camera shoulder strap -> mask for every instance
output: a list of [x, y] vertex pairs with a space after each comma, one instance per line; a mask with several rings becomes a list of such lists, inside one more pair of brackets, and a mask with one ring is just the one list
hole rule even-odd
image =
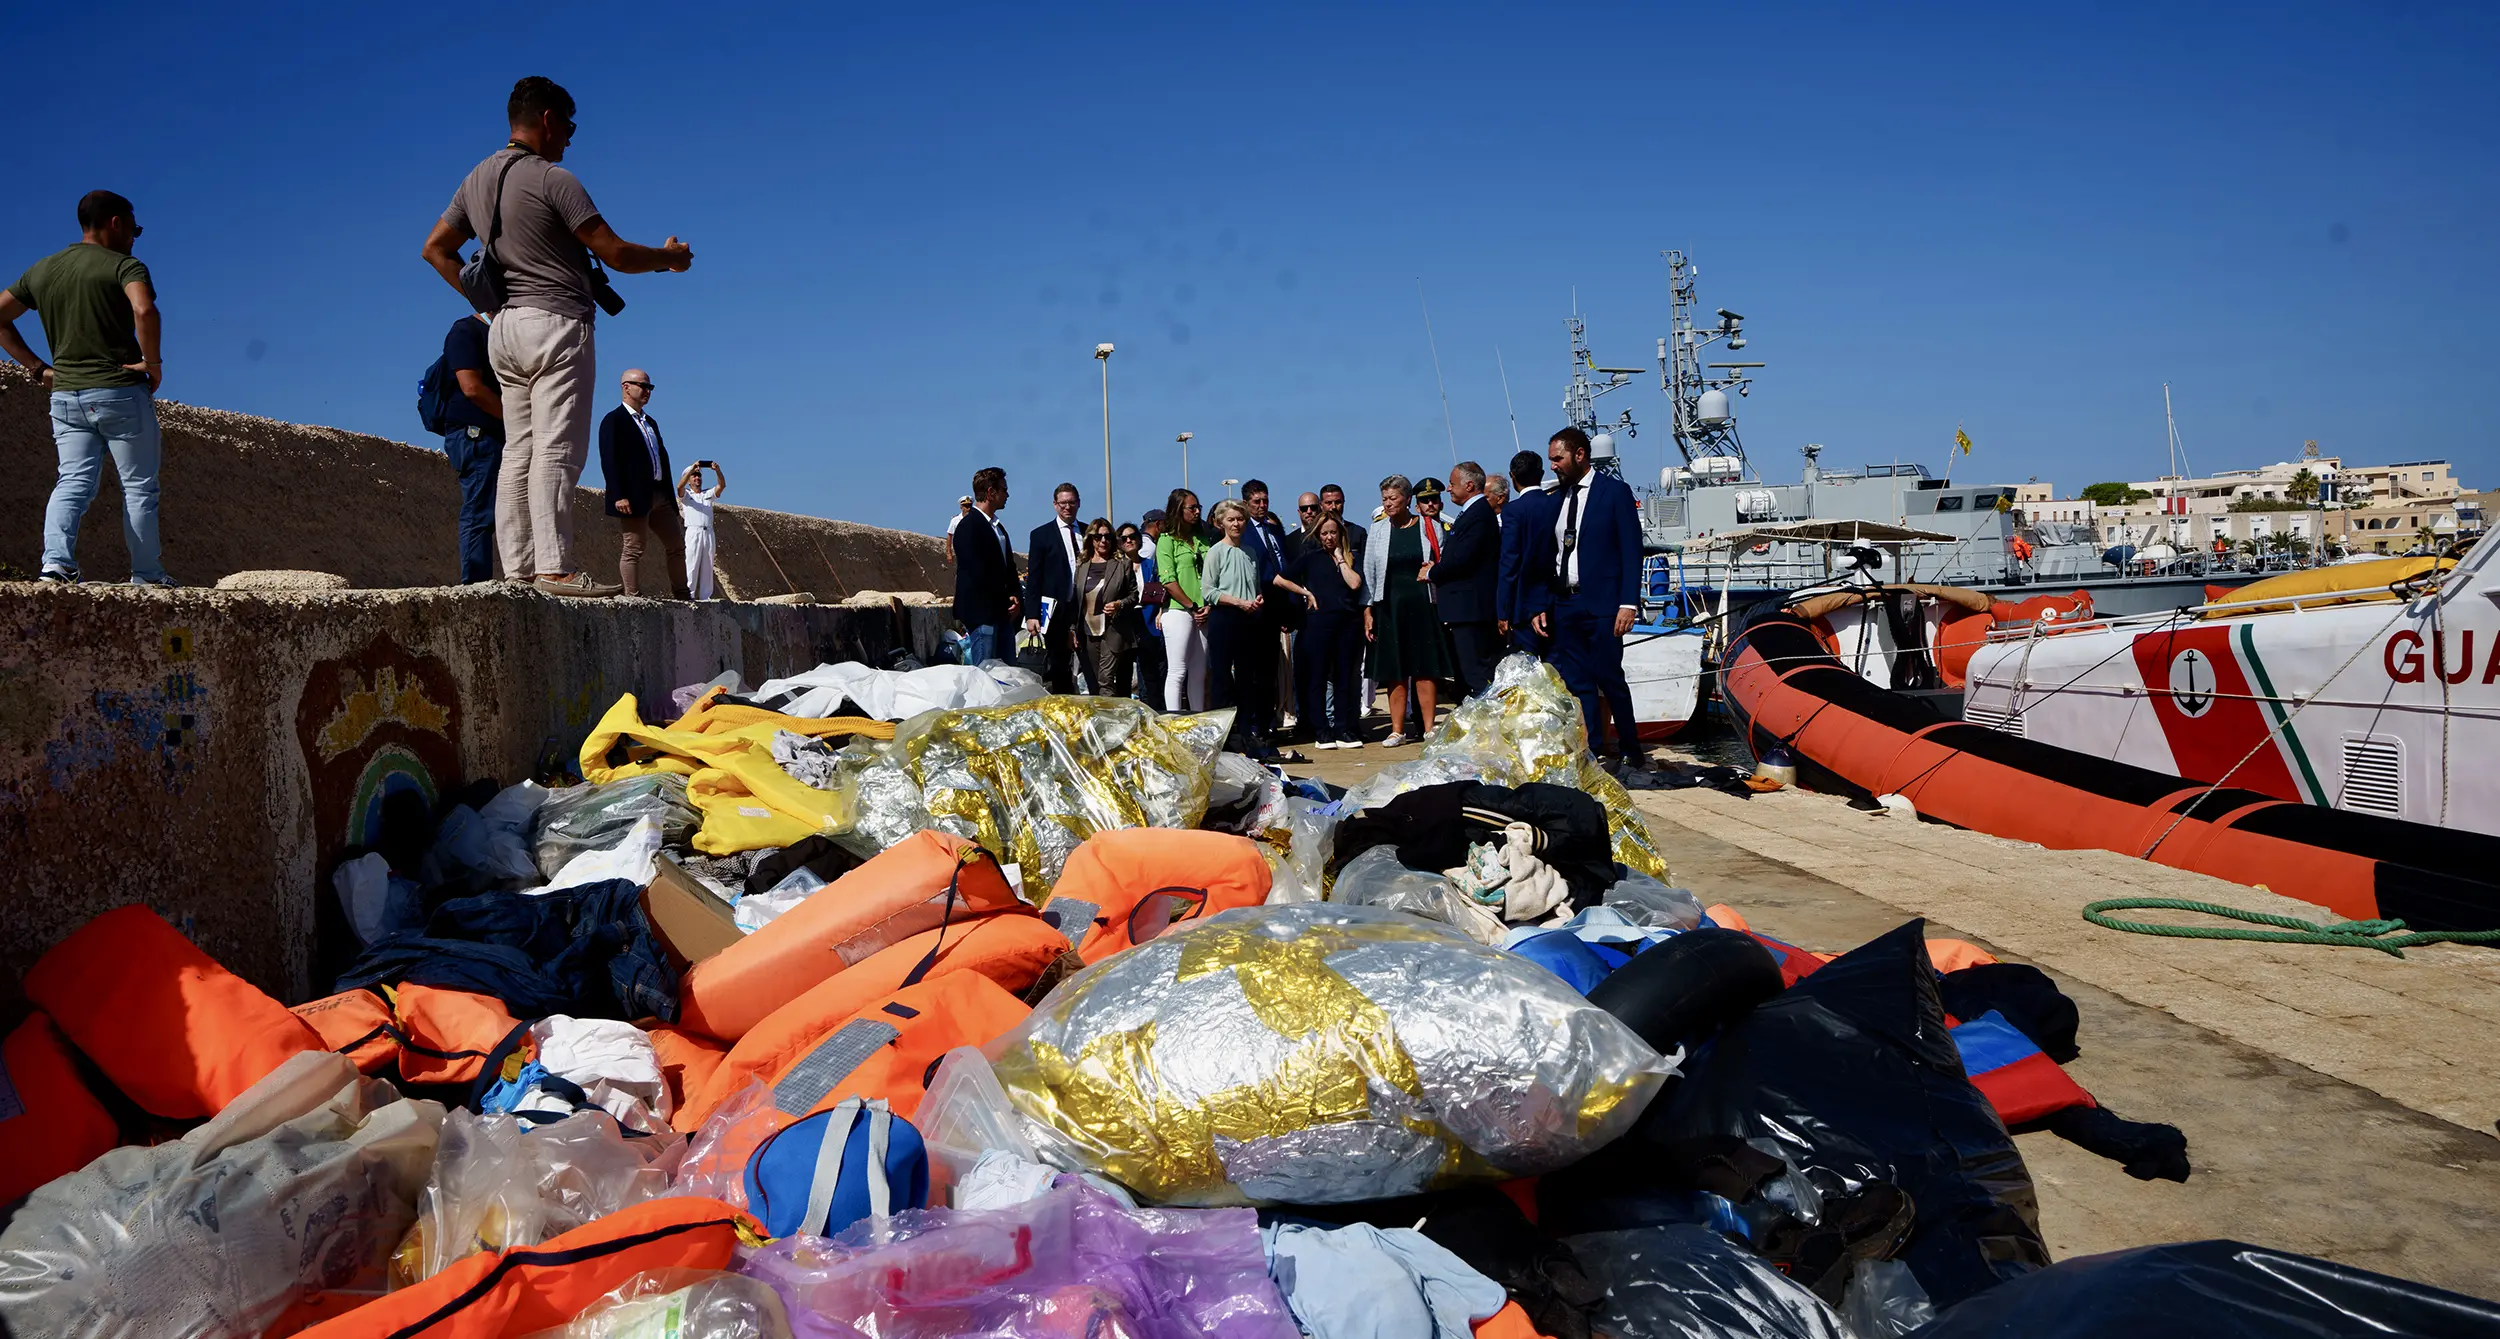
[[501, 197], [512, 170], [523, 159], [537, 156], [531, 151], [515, 141], [505, 147], [518, 148], [522, 151], [509, 160], [499, 173], [490, 218], [489, 229], [483, 244], [486, 251], [491, 253], [500, 234], [501, 218]]

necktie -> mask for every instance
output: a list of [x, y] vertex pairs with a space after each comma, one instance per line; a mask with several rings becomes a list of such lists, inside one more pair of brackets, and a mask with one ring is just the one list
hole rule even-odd
[[1566, 504], [1566, 524], [1556, 573], [1558, 581], [1567, 588], [1571, 585], [1571, 561], [1576, 548], [1576, 537], [1580, 500], [1580, 485], [1574, 484], [1571, 488]]

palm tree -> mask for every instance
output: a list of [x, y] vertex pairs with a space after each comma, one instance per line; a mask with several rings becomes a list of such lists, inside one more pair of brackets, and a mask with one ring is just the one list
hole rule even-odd
[[2316, 501], [2320, 493], [2320, 480], [2310, 469], [2303, 467], [2288, 482], [2286, 489], [2286, 499], [2302, 506], [2308, 506]]

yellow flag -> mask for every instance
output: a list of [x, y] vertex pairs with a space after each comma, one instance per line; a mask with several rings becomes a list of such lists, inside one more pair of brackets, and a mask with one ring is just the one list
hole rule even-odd
[[1972, 442], [1963, 428], [1958, 425], [1955, 440], [1961, 452], [1966, 455], [1972, 451]]

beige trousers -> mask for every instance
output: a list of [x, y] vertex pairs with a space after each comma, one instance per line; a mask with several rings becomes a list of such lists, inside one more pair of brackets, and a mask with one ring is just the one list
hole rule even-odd
[[496, 315], [489, 332], [489, 360], [501, 385], [506, 438], [497, 482], [496, 543], [505, 574], [518, 578], [575, 572], [572, 548], [573, 491], [587, 458], [592, 427], [591, 406], [596, 370], [592, 323], [533, 308], [512, 307]]

